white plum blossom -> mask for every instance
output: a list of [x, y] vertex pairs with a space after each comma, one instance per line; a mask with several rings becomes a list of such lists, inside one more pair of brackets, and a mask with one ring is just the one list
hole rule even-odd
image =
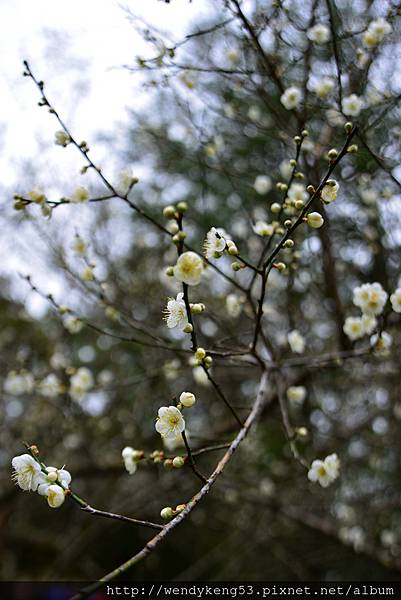
[[182, 392], [180, 396], [179, 401], [185, 408], [189, 408], [193, 406], [195, 404], [196, 400], [196, 399], [194, 394], [190, 392]]
[[84, 203], [88, 201], [90, 196], [88, 191], [85, 187], [81, 186], [79, 186], [73, 193], [71, 197], [71, 202], [74, 203]]
[[57, 397], [61, 392], [62, 386], [61, 382], [58, 377], [54, 374], [50, 372], [39, 384], [39, 390], [42, 396], [52, 398]]
[[342, 111], [345, 115], [349, 116], [353, 116], [355, 117], [359, 115], [361, 111], [362, 107], [362, 101], [360, 97], [355, 94], [352, 94], [342, 99]]
[[60, 130], [55, 132], [55, 144], [64, 147], [68, 145], [70, 143], [71, 139], [69, 135], [63, 130]]
[[87, 248], [86, 244], [82, 238], [78, 235], [75, 235], [74, 239], [70, 246], [76, 256], [80, 257], [85, 255]]
[[177, 294], [176, 299], [170, 298], [168, 301], [167, 306], [165, 310], [165, 317], [166, 323], [168, 328], [178, 328], [182, 330], [188, 325], [188, 321], [186, 308], [184, 300], [184, 295], [182, 292]]
[[42, 495], [46, 496], [48, 504], [51, 508], [58, 508], [64, 503], [65, 499], [65, 493], [62, 487], [56, 484], [54, 485], [50, 485], [43, 489], [43, 493], [39, 492]]
[[229, 316], [233, 318], [237, 318], [241, 314], [243, 306], [244, 299], [236, 294], [232, 293], [227, 295], [226, 300], [226, 309]]
[[128, 473], [131, 475], [135, 473], [137, 469], [137, 455], [138, 451], [128, 446], [123, 449], [121, 454], [123, 459], [124, 465]]
[[167, 407], [161, 407], [158, 411], [158, 418], [155, 425], [156, 431], [164, 438], [174, 439], [185, 430], [185, 422], [180, 410], [174, 406]]
[[88, 390], [92, 388], [94, 384], [94, 379], [91, 371], [86, 367], [81, 367], [70, 377], [70, 395], [74, 400], [78, 400], [82, 398]]
[[344, 324], [343, 329], [344, 332], [350, 340], [354, 341], [363, 337], [365, 333], [361, 317], [347, 317]]
[[300, 200], [304, 202], [309, 198], [308, 194], [305, 187], [302, 183], [298, 183], [294, 182], [295, 183], [292, 183], [287, 193], [288, 198], [293, 202]]
[[64, 327], [72, 334], [76, 334], [80, 332], [83, 328], [84, 324], [79, 318], [73, 315], [68, 315], [64, 318], [63, 323]]
[[83, 270], [80, 275], [80, 278], [84, 281], [93, 281], [95, 277], [94, 274], [93, 270], [88, 264]]
[[388, 295], [379, 283], [375, 282], [375, 283], [369, 283], [356, 287], [353, 292], [353, 303], [360, 308], [363, 313], [369, 315], [376, 315], [381, 314], [386, 303]]
[[363, 314], [361, 318], [364, 331], [364, 333], [368, 335], [372, 333], [377, 326], [377, 321], [375, 317], [373, 315]]
[[287, 390], [286, 394], [289, 401], [295, 404], [296, 405], [302, 405], [306, 397], [307, 391], [305, 387], [303, 386], [290, 386]]
[[174, 268], [174, 275], [176, 279], [191, 286], [197, 285], [200, 283], [203, 271], [203, 264], [202, 260], [195, 252], [187, 251], [180, 255]]
[[256, 234], [262, 237], [271, 236], [274, 234], [275, 229], [273, 225], [261, 220], [259, 220], [253, 225], [253, 229]]
[[317, 80], [314, 85], [313, 88], [314, 91], [319, 98], [324, 98], [328, 96], [333, 90], [335, 86], [334, 80], [331, 78], [325, 76]]
[[260, 195], [264, 195], [269, 191], [271, 190], [272, 184], [270, 177], [266, 175], [258, 175], [255, 179], [253, 186], [256, 192]]
[[293, 170], [293, 167], [288, 159], [284, 159], [280, 164], [279, 168], [281, 176], [285, 179], [289, 179], [291, 175]]
[[393, 339], [391, 335], [385, 331], [381, 331], [380, 335], [376, 334], [372, 336], [370, 342], [375, 351], [375, 353], [381, 356], [388, 356], [390, 352], [390, 349], [392, 345]]
[[[176, 450], [185, 446], [185, 443], [182, 437], [182, 435], [179, 435], [174, 438], [162, 438], [164, 448], [168, 451], [170, 452], [174, 452]], [[190, 437], [188, 432], [186, 432], [187, 439], [189, 440]]]
[[336, 454], [331, 454], [324, 459], [324, 461], [320, 460], [314, 460], [308, 472], [308, 479], [313, 482], [317, 482], [324, 488], [331, 484], [338, 476], [340, 467], [340, 462]]
[[208, 232], [205, 239], [204, 244], [204, 252], [207, 259], [217, 258], [223, 253], [226, 246], [226, 240], [216, 227], [212, 227]]
[[292, 110], [298, 108], [301, 102], [302, 97], [302, 93], [300, 89], [295, 86], [291, 86], [285, 90], [285, 91], [281, 96], [280, 100], [284, 107], [288, 110]]
[[390, 295], [390, 301], [392, 305], [392, 309], [397, 313], [401, 313], [401, 288], [397, 288], [394, 293]]
[[40, 495], [47, 496], [47, 491], [50, 485], [57, 483], [65, 489], [68, 489], [71, 482], [71, 475], [68, 471], [63, 468], [62, 469], [58, 469], [55, 467], [50, 466], [46, 468], [47, 474], [42, 472], [43, 480], [39, 485], [37, 490]]
[[312, 228], [316, 228], [314, 229], [320, 228], [324, 224], [324, 220], [321, 214], [317, 212], [311, 212], [306, 216], [307, 224]]
[[36, 491], [39, 484], [43, 482], [44, 476], [42, 473], [40, 464], [29, 454], [22, 454], [24, 455], [17, 456], [12, 459], [12, 466], [14, 470], [12, 477], [23, 491]]
[[322, 44], [327, 43], [330, 39], [330, 30], [325, 24], [321, 23], [317, 23], [317, 24], [310, 28], [307, 32], [307, 37], [312, 41], [318, 44]]
[[288, 333], [287, 340], [292, 352], [299, 354], [303, 353], [305, 349], [305, 340], [298, 330], [295, 329]]
[[383, 18], [379, 18], [370, 22], [368, 29], [364, 33], [362, 38], [364, 46], [367, 48], [373, 48], [382, 41], [385, 36], [389, 34], [392, 30], [391, 25]]
[[14, 371], [8, 372], [8, 374], [4, 382], [4, 391], [9, 394], [17, 396], [19, 395], [28, 394], [32, 392], [34, 388], [34, 379], [32, 374], [26, 371], [22, 371], [18, 373]]
[[328, 180], [326, 184], [323, 188], [321, 192], [321, 197], [323, 201], [327, 204], [329, 204], [332, 202], [336, 200], [338, 191], [339, 190], [339, 186], [338, 182], [332, 179], [333, 180]]
[[193, 377], [195, 381], [198, 385], [207, 386], [210, 384], [206, 373], [203, 367], [201, 366], [195, 366], [192, 370]]

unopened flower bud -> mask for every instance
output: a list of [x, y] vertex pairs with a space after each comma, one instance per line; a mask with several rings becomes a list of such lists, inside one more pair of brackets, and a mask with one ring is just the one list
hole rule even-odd
[[204, 305], [200, 304], [201, 303], [198, 303], [190, 305], [191, 309], [191, 312], [194, 314], [200, 314], [202, 313], [204, 309]]
[[331, 160], [335, 160], [338, 156], [338, 151], [334, 148], [332, 149], [330, 149], [327, 154], [329, 159]]
[[273, 266], [280, 272], [281, 272], [285, 271], [286, 267], [285, 263], [281, 262], [277, 263], [274, 263]]
[[193, 329], [193, 326], [189, 323], [188, 323], [183, 330], [185, 334], [186, 333], [188, 334], [192, 333]]
[[165, 272], [167, 276], [172, 277], [174, 276], [174, 268], [173, 266], [169, 266], [169, 268], [168, 266]]
[[175, 456], [172, 462], [173, 466], [173, 467], [178, 469], [183, 467], [185, 463], [185, 462], [184, 458], [180, 456], [176, 456], [176, 458]]
[[316, 229], [322, 227], [324, 220], [321, 214], [317, 212], [312, 212], [307, 215], [306, 220], [307, 224], [311, 227]]
[[344, 128], [346, 132], [346, 133], [350, 133], [352, 130], [353, 126], [352, 122], [346, 122], [344, 126]]
[[281, 210], [281, 205], [278, 203], [273, 203], [270, 208], [271, 212], [275, 214], [279, 213]]
[[173, 467], [173, 460], [171, 459], [166, 459], [163, 464], [164, 468], [168, 470], [172, 469]]
[[297, 210], [301, 210], [304, 206], [304, 201], [302, 200], [296, 200], [294, 204], [294, 205]]
[[179, 504], [178, 506], [177, 504], [175, 511], [178, 513], [182, 512], [186, 507], [186, 504]]
[[204, 360], [204, 364], [206, 368], [210, 368], [212, 366], [213, 360], [211, 356], [207, 356]]
[[292, 221], [289, 219], [288, 219], [284, 221], [284, 225], [286, 228], [290, 228], [292, 224]]
[[292, 248], [294, 245], [294, 241], [291, 239], [287, 239], [284, 243], [284, 247], [287, 248]]
[[163, 216], [168, 219], [174, 219], [176, 215], [176, 213], [175, 208], [171, 205], [167, 205], [163, 210]]
[[238, 255], [239, 253], [238, 249], [234, 242], [229, 242], [231, 243], [227, 243], [227, 251], [229, 255], [234, 256]]
[[162, 509], [160, 513], [161, 518], [165, 520], [169, 520], [174, 516], [174, 512], [172, 508], [170, 507], [166, 507]]
[[176, 205], [177, 210], [179, 213], [183, 213], [187, 211], [188, 210], [188, 206], [186, 202], [182, 201]]

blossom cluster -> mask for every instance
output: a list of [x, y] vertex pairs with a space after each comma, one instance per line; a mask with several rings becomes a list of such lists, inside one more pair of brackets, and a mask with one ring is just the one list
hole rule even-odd
[[69, 489], [69, 485], [71, 481], [71, 476], [69, 472], [63, 468], [59, 469], [51, 466], [47, 467], [43, 466], [29, 454], [23, 454], [12, 459], [13, 474], [12, 477], [22, 490], [27, 491], [36, 491], [47, 499], [48, 505], [52, 508], [58, 508], [64, 503], [66, 493]]

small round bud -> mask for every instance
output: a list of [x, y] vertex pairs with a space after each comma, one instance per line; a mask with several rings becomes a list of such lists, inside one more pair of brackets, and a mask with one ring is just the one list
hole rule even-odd
[[204, 360], [204, 364], [206, 368], [210, 368], [212, 366], [213, 360], [211, 356], [207, 356]]
[[313, 185], [308, 185], [306, 189], [309, 194], [313, 194], [315, 191], [315, 189]]
[[196, 360], [201, 361], [206, 357], [206, 352], [203, 347], [198, 347], [195, 353], [195, 356]]
[[178, 469], [183, 467], [185, 463], [185, 462], [184, 458], [180, 456], [176, 456], [172, 461], [173, 467]]
[[292, 248], [294, 245], [294, 241], [291, 239], [287, 239], [284, 243], [284, 247], [287, 248]]
[[292, 167], [295, 167], [297, 165], [297, 161], [295, 159], [291, 159], [289, 162]]
[[296, 179], [303, 180], [305, 177], [303, 173], [299, 171], [294, 174], [294, 176]]
[[133, 460], [138, 461], [144, 458], [144, 452], [141, 450], [135, 450], [132, 452], [132, 456]]
[[186, 232], [182, 231], [180, 231], [176, 234], [180, 241], [184, 241], [187, 236]]
[[172, 508], [170, 507], [166, 507], [162, 509], [160, 513], [161, 518], [165, 520], [169, 520], [174, 516], [174, 512]]
[[234, 256], [238, 255], [239, 253], [237, 246], [232, 242], [227, 244], [227, 251], [229, 255]]
[[295, 136], [294, 139], [294, 141], [297, 145], [301, 143], [302, 139], [300, 136]]
[[176, 205], [176, 207], [178, 212], [180, 213], [184, 213], [188, 210], [188, 206], [186, 202], [182, 201]]
[[275, 214], [279, 213], [281, 210], [281, 205], [278, 203], [273, 203], [270, 208], [271, 212]]
[[47, 478], [49, 482], [56, 482], [58, 478], [58, 476], [57, 472], [53, 471], [49, 473], [48, 472]]
[[189, 334], [193, 332], [193, 326], [189, 323], [188, 323], [183, 330], [185, 334], [186, 333]]
[[204, 309], [204, 305], [200, 304], [201, 303], [191, 304], [191, 310], [192, 314], [200, 314], [202, 313]]
[[236, 272], [240, 270], [241, 268], [241, 264], [238, 262], [233, 262], [231, 266], [234, 271]]
[[332, 149], [330, 149], [327, 154], [329, 159], [331, 160], [335, 160], [338, 156], [338, 151], [334, 148]]
[[172, 221], [170, 225], [169, 224], [169, 229], [172, 235], [177, 234], [179, 231], [179, 227], [177, 223], [178, 222]]
[[292, 221], [289, 219], [288, 219], [284, 221], [284, 225], [286, 228], [290, 228], [292, 224]]
[[296, 200], [294, 204], [294, 205], [297, 210], [301, 210], [304, 206], [304, 201], [302, 200]]
[[345, 131], [349, 134], [352, 130], [353, 126], [352, 122], [346, 122], [344, 126]]
[[173, 460], [171, 459], [166, 459], [163, 464], [164, 468], [168, 470], [172, 469], [173, 467]]
[[179, 234], [181, 232], [177, 233], [172, 237], [172, 242], [177, 245], [178, 244], [182, 241], [181, 240]]
[[308, 130], [304, 129], [301, 133], [302, 137], [306, 137], [310, 135], [309, 134]]
[[284, 231], [283, 227], [278, 227], [276, 228], [276, 232], [279, 236], [280, 235], [284, 234], [285, 230]]
[[173, 266], [169, 266], [168, 268], [167, 266], [166, 272], [165, 270], [166, 275], [170, 277], [174, 276], [174, 268]]
[[282, 272], [286, 270], [286, 266], [285, 263], [281, 262], [277, 263], [274, 263], [273, 266], [280, 272]]
[[174, 219], [176, 215], [176, 213], [175, 208], [171, 205], [167, 205], [163, 210], [163, 216], [168, 219]]
[[320, 228], [324, 224], [324, 220], [321, 214], [317, 212], [312, 212], [307, 215], [306, 220], [307, 224], [312, 228]]
[[298, 437], [304, 438], [308, 436], [308, 431], [306, 427], [300, 427], [296, 429], [296, 433]]
[[186, 507], [186, 504], [179, 504], [178, 506], [177, 504], [175, 511], [178, 513], [182, 512]]
[[350, 153], [357, 153], [358, 151], [358, 145], [356, 144], [352, 144], [347, 148], [347, 152]]
[[196, 399], [194, 394], [190, 392], [182, 392], [179, 399], [181, 404], [186, 408], [190, 408], [195, 404], [196, 400]]

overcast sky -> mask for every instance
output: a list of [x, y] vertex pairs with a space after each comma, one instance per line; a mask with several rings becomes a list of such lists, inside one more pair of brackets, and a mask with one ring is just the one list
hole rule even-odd
[[[36, 166], [37, 183], [44, 181], [47, 193], [52, 182], [63, 185], [66, 177], [79, 184], [79, 157], [70, 149], [64, 150], [54, 145], [54, 133], [58, 128], [54, 118], [38, 106], [38, 91], [30, 80], [22, 76], [22, 61], [27, 58], [34, 73], [45, 81], [47, 94], [78, 138], [86, 139], [91, 147], [93, 159], [99, 164], [109, 156], [107, 146], [95, 140], [99, 134], [110, 134], [123, 124], [130, 104], [135, 100], [135, 107], [147, 97], [140, 87], [140, 75], [134, 75], [121, 67], [125, 64], [134, 64], [136, 56], [145, 53], [144, 43], [130, 23], [125, 9], [129, 8], [132, 12], [163, 31], [169, 32], [172, 39], [178, 40], [191, 29], [199, 14], [211, 10], [209, 0], [202, 0], [190, 3], [186, 0], [174, 0], [169, 4], [156, 0], [70, 0], [64, 3], [48, 0], [0, 0], [0, 21], [3, 25], [0, 40], [0, 53], [2, 60], [0, 71], [0, 95], [2, 106], [0, 117], [0, 187], [3, 191], [0, 204], [1, 215], [7, 220], [12, 213], [12, 192], [25, 193], [29, 190], [22, 166], [33, 162]], [[17, 272], [30, 273], [53, 294], [60, 290], [61, 280], [48, 276], [44, 254], [37, 248], [33, 230], [5, 226], [3, 230], [1, 246], [3, 256], [7, 257], [0, 266], [0, 271], [11, 277], [13, 293], [25, 300], [28, 311], [39, 316], [45, 308], [44, 302], [37, 296], [27, 293], [26, 286], [17, 276]], [[58, 192], [68, 192], [54, 188]]]

